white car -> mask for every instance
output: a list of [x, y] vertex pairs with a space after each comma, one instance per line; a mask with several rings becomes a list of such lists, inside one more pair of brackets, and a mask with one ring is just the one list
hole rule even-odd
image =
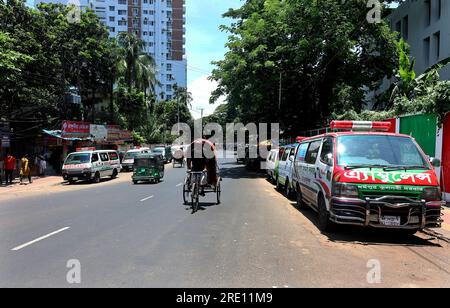
[[88, 181], [92, 181], [96, 183], [100, 182], [100, 179], [107, 176], [112, 178], [116, 178], [121, 169], [120, 159], [118, 154], [116, 151], [108, 150], [101, 150], [97, 151], [87, 151], [71, 153], [67, 157], [63, 165], [62, 170], [63, 179], [72, 184], [79, 180]]
[[124, 156], [122, 163], [122, 168], [126, 171], [133, 171], [134, 167], [134, 159], [140, 154], [146, 154], [151, 152], [149, 148], [141, 148], [139, 149], [134, 149], [127, 151], [125, 155]]

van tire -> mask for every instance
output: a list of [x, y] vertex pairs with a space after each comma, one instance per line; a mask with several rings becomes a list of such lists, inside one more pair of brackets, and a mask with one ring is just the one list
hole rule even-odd
[[298, 186], [296, 193], [296, 207], [298, 210], [302, 210], [306, 208], [300, 188]]
[[293, 196], [292, 189], [291, 191], [289, 179], [286, 179], [285, 185], [284, 189], [286, 198], [291, 199]]
[[93, 179], [93, 183], [97, 183], [96, 184], [100, 183], [100, 173], [98, 172], [96, 172]]
[[279, 177], [277, 177], [276, 180], [276, 189], [277, 191], [281, 191], [282, 190], [281, 185], [281, 183], [279, 181]]
[[331, 222], [329, 213], [327, 210], [326, 206], [325, 201], [322, 195], [320, 195], [318, 201], [318, 226], [321, 231], [328, 232], [333, 230], [333, 228], [334, 224]]
[[111, 177], [111, 179], [113, 179], [117, 178], [118, 174], [118, 172], [116, 168], [115, 170], [114, 168], [113, 173]]

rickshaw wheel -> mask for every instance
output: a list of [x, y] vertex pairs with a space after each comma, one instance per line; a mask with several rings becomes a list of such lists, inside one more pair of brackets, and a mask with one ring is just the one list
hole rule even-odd
[[217, 200], [217, 204], [220, 204], [221, 202], [221, 189], [220, 178], [217, 183], [216, 192]]
[[183, 197], [184, 205], [188, 205], [189, 195], [189, 189], [188, 191], [187, 186], [185, 183], [183, 186]]

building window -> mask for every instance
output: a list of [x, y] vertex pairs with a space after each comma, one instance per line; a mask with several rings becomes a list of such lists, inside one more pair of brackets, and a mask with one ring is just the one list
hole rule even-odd
[[167, 76], [166, 80], [168, 81], [172, 81], [173, 79], [172, 74], [167, 74]]
[[400, 35], [401, 33], [401, 21], [398, 21], [395, 25], [395, 29], [394, 31], [399, 33]]
[[118, 0], [118, 4], [122, 5], [126, 5], [127, 4], [127, 0]]
[[167, 67], [167, 71], [172, 71], [172, 64], [169, 64], [168, 62]]
[[172, 85], [166, 85], [166, 92], [168, 92], [172, 91]]
[[116, 21], [115, 20], [115, 17], [113, 16], [111, 17], [109, 17], [109, 21], [112, 22]]
[[115, 32], [115, 27], [110, 27], [110, 32], [113, 33]]
[[423, 46], [424, 54], [424, 62], [427, 68], [429, 66], [430, 62], [430, 37], [429, 37], [425, 39], [424, 40], [424, 44], [423, 42], [424, 48]]
[[425, 12], [426, 13], [425, 26], [428, 27], [431, 23], [431, 11], [432, 13], [431, 4], [431, 0], [425, 0], [425, 7], [426, 5]]
[[127, 15], [127, 10], [118, 10], [118, 15]]
[[402, 37], [406, 40], [408, 40], [409, 34], [409, 17], [408, 15], [403, 18], [402, 29]]
[[442, 0], [438, 0], [438, 18], [440, 19], [442, 15]]
[[436, 32], [433, 36], [434, 46], [434, 51], [435, 61], [438, 62], [440, 58], [441, 51], [440, 49], [441, 39], [440, 32]]
[[109, 6], [109, 11], [115, 11], [115, 7], [113, 6]]
[[172, 95], [167, 95], [167, 100], [172, 100]]

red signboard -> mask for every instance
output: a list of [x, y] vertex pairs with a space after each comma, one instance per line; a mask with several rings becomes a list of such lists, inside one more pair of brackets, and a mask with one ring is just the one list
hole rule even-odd
[[81, 122], [67, 121], [63, 121], [62, 126], [62, 132], [61, 134], [63, 138], [86, 138], [90, 137], [90, 123]]
[[119, 125], [108, 125], [107, 128], [107, 138], [108, 142], [115, 142], [128, 141], [132, 141], [133, 139], [131, 132], [124, 130], [123, 131]]

